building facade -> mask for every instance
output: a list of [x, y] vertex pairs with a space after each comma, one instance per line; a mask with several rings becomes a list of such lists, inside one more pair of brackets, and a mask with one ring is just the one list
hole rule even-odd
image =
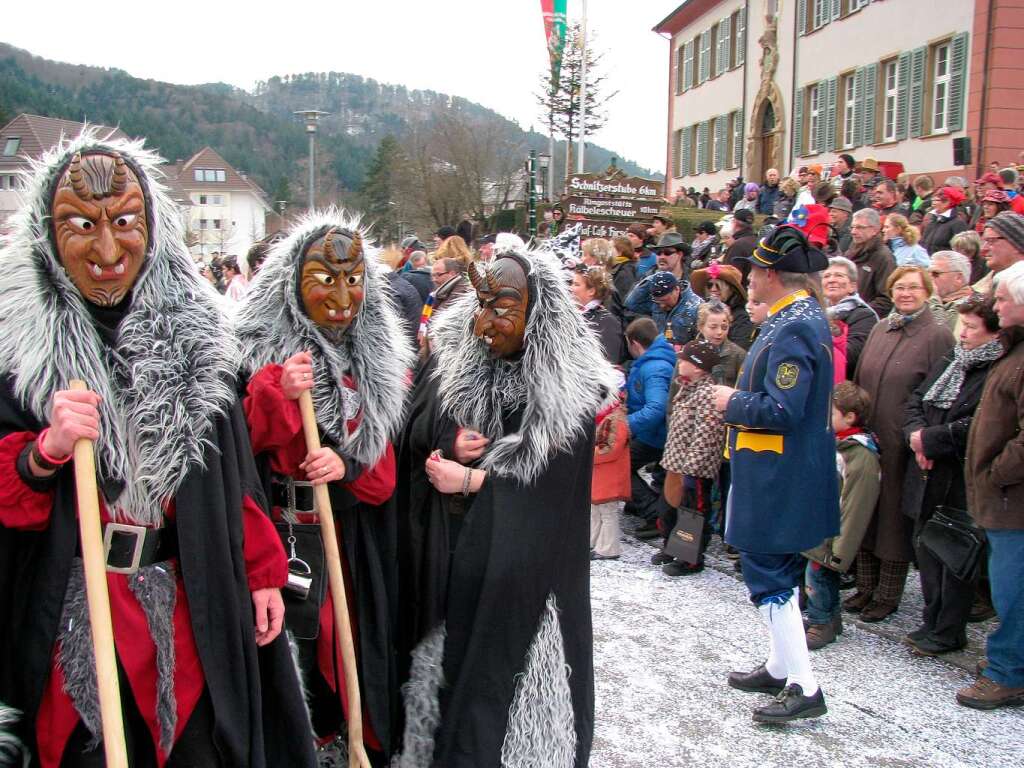
[[[761, 182], [768, 167], [785, 174], [801, 164], [831, 165], [840, 153], [902, 163], [910, 174], [979, 176], [991, 161], [1006, 167], [1024, 161], [1017, 156], [1024, 147], [1024, 41], [1024, 8], [1018, 0], [755, 0], [686, 0], [654, 29], [671, 39], [666, 193], [671, 199], [689, 187], [717, 189], [736, 176]], [[954, 139], [970, 139], [973, 157], [967, 166], [954, 163]]]

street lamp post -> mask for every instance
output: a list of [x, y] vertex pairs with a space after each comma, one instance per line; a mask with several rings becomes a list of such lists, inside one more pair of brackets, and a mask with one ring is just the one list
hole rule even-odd
[[536, 150], [530, 150], [527, 163], [528, 185], [528, 201], [529, 233], [531, 237], [535, 237], [537, 233], [537, 219], [536, 215], [537, 195], [536, 185], [537, 179], [537, 154]]
[[298, 116], [302, 116], [305, 119], [306, 131], [309, 136], [309, 209], [312, 210], [315, 206], [315, 140], [317, 129], [317, 124], [320, 118], [330, 113], [319, 110], [301, 110], [293, 113]]
[[280, 222], [280, 231], [283, 231], [285, 228], [285, 212], [287, 205], [287, 201], [283, 200], [275, 201], [278, 209]]
[[552, 156], [548, 154], [539, 154], [537, 157], [538, 167], [536, 176], [537, 176], [541, 188], [540, 199], [546, 202], [550, 202], [552, 193], [551, 174], [552, 166], [551, 162]]

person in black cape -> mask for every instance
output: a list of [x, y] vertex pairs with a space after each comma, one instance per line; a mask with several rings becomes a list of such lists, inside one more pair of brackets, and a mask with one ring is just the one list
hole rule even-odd
[[[68, 463], [76, 439], [95, 440], [101, 520], [110, 543], [105, 556], [129, 763], [133, 766], [290, 766], [310, 768], [315, 761], [299, 684], [281, 628], [283, 609], [279, 590], [287, 575], [286, 557], [265, 511], [234, 381], [235, 361], [228, 322], [212, 289], [200, 276], [184, 244], [179, 211], [155, 180], [159, 159], [136, 142], [104, 141], [89, 131], [44, 155], [27, 184], [24, 204], [3, 244], [0, 298], [0, 598], [0, 698], [25, 714], [15, 731], [38, 765], [66, 768], [104, 764], [96, 680], [78, 539], [74, 474]], [[90, 391], [70, 391], [69, 381], [83, 378]]]
[[401, 766], [461, 768], [527, 764], [564, 768], [588, 765], [594, 721], [591, 615], [589, 597], [589, 503], [595, 415], [614, 390], [616, 381], [598, 342], [570, 298], [559, 263], [547, 253], [509, 250], [497, 253], [489, 266], [471, 265], [472, 291], [436, 315], [430, 329], [432, 355], [418, 374], [400, 454], [396, 500], [404, 525], [399, 548], [403, 591], [402, 647], [409, 652], [405, 692], [406, 720]]

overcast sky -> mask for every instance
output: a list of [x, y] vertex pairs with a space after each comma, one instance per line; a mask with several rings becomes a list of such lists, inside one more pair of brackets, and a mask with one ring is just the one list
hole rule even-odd
[[[46, 58], [78, 64], [120, 68], [135, 76], [183, 84], [225, 82], [248, 89], [272, 75], [331, 70], [358, 74], [387, 83], [454, 94], [487, 106], [527, 127], [543, 128], [533, 94], [548, 63], [539, 0], [293, 0], [289, 2], [179, 2], [100, 4], [51, 0], [50, 2], [6, 2], [0, 40]], [[668, 41], [650, 30], [683, 0], [588, 0], [588, 27], [597, 34], [597, 46], [604, 51], [608, 90], [621, 92], [611, 103], [609, 123], [593, 140], [653, 170], [664, 171], [667, 111]], [[582, 14], [582, 0], [568, 0], [570, 21]]]

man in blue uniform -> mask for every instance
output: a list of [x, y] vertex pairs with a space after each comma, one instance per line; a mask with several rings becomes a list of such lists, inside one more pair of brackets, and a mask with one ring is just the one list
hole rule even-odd
[[778, 723], [825, 714], [825, 700], [811, 669], [797, 596], [804, 560], [799, 553], [839, 533], [839, 508], [834, 435], [831, 428], [832, 340], [823, 309], [805, 288], [809, 274], [825, 269], [828, 259], [794, 226], [781, 226], [760, 242], [750, 257], [749, 297], [770, 306], [770, 313], [746, 359], [735, 389], [716, 386], [715, 402], [730, 427], [728, 442], [732, 471], [726, 542], [740, 551], [743, 577], [772, 638], [767, 661], [750, 673], [730, 673], [729, 684], [739, 690], [777, 694], [774, 702], [753, 712], [755, 722]]

